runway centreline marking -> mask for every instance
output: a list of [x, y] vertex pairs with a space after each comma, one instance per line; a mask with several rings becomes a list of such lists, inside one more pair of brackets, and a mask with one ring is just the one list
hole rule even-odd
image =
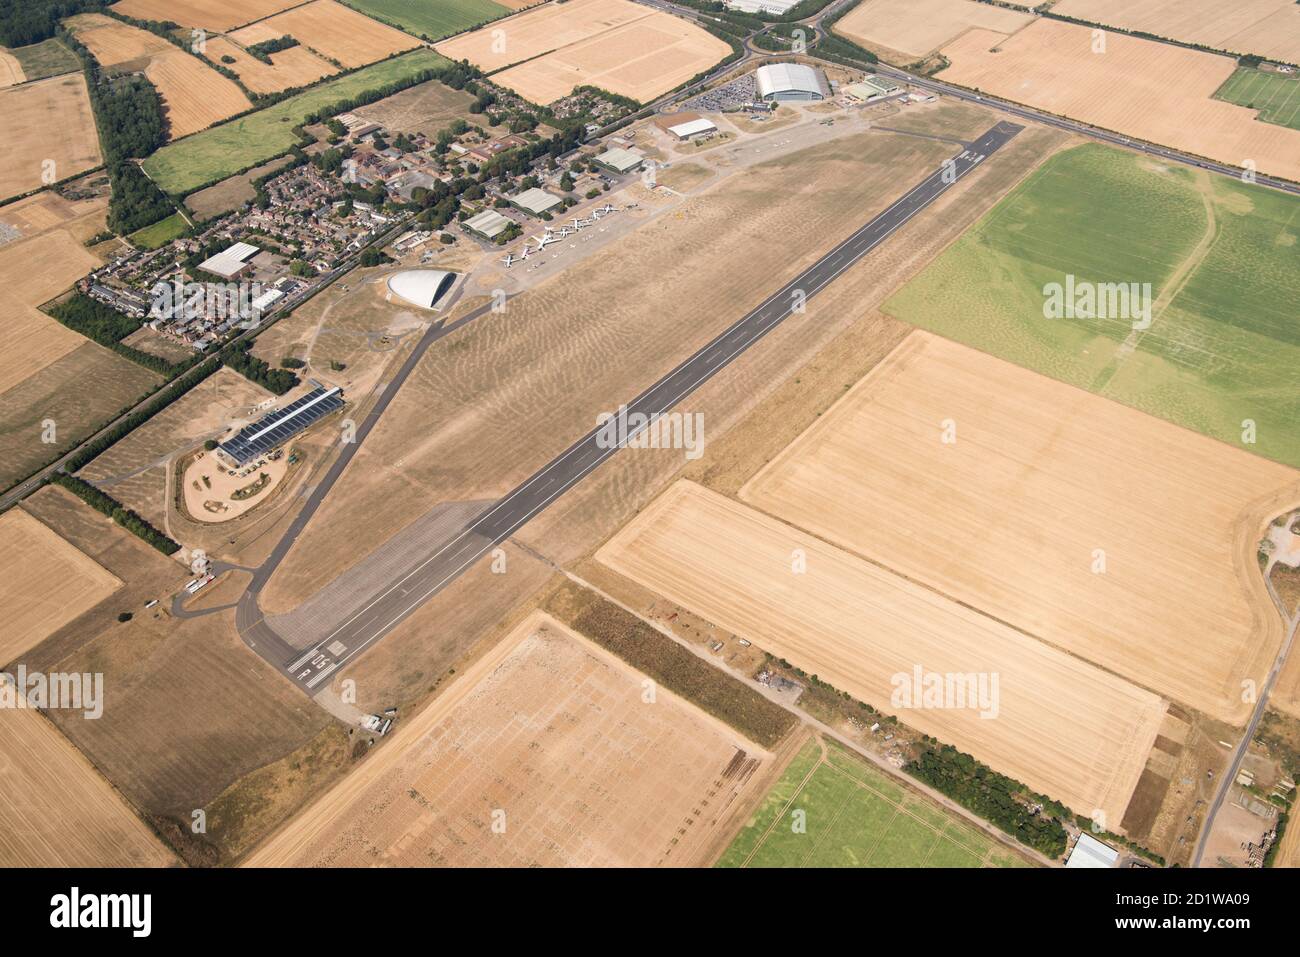
[[[957, 157], [926, 178], [767, 299], [625, 405], [629, 410], [669, 385], [674, 378], [724, 345], [740, 331], [748, 335], [721, 360], [707, 361], [696, 376], [665, 401], [660, 401], [648, 414], [665, 413], [792, 314], [792, 304], [771, 316], [762, 315], [778, 300], [813, 278], [815, 285], [803, 293], [809, 300], [978, 165], [977, 161]], [[366, 648], [463, 571], [572, 487], [644, 430], [646, 424], [628, 433], [624, 444], [599, 450], [596, 458], [495, 535], [485, 535], [481, 530], [507, 506], [537, 490], [539, 482], [578, 453], [586, 453], [600, 429], [593, 429], [497, 503], [438, 550], [375, 597], [288, 666], [286, 671], [297, 672], [380, 602], [405, 585], [431, 563], [471, 543], [474, 536], [483, 537], [484, 543], [389, 621], [303, 683], [310, 689]], [[903, 205], [915, 202], [923, 192], [923, 200], [826, 276], [819, 275], [824, 268], [838, 259], [848, 247], [858, 244]], [[992, 142], [988, 155], [1024, 128], [1001, 120], [974, 143]], [[955, 171], [950, 183], [943, 178], [950, 162]], [[555, 480], [550, 477], [543, 490]]]

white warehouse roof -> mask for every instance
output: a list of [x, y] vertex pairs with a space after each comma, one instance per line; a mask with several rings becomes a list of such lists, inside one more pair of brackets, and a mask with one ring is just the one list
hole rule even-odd
[[755, 73], [760, 98], [765, 100], [769, 98], [787, 96], [791, 98], [801, 97], [821, 99], [827, 95], [828, 89], [817, 70], [807, 65], [794, 63], [777, 63], [760, 66]]
[[681, 139], [685, 139], [695, 135], [716, 131], [716, 125], [704, 118], [694, 120], [669, 127], [668, 132]]
[[1066, 868], [1110, 868], [1115, 866], [1119, 857], [1118, 851], [1099, 841], [1084, 832], [1080, 836], [1066, 863]]
[[263, 312], [285, 295], [281, 290], [271, 289], [261, 294], [250, 303], [250, 308], [259, 314]]
[[233, 276], [245, 267], [248, 261], [260, 251], [258, 247], [242, 242], [237, 242], [222, 252], [200, 263], [198, 268], [206, 272], [226, 278]]
[[396, 273], [388, 279], [387, 284], [389, 290], [402, 299], [421, 308], [432, 309], [446, 294], [455, 282], [456, 274], [451, 272], [436, 270], [410, 270]]

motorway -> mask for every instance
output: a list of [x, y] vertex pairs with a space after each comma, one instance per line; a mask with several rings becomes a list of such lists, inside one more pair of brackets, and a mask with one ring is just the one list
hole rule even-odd
[[[271, 627], [257, 607], [259, 593], [314, 510], [432, 340], [426, 336], [403, 366], [358, 430], [356, 442], [347, 448], [269, 559], [258, 570], [238, 606], [237, 621], [243, 640], [309, 695], [325, 689], [332, 674], [390, 632], [428, 600], [619, 450], [600, 441], [600, 429], [594, 428], [464, 528], [453, 539], [392, 582], [310, 648], [295, 652]], [[993, 127], [875, 217], [662, 378], [625, 405], [626, 413], [651, 416], [668, 412], [794, 313], [799, 302], [806, 302], [870, 252], [1024, 128], [1004, 120]], [[635, 437], [639, 430], [631, 429], [627, 439]]]

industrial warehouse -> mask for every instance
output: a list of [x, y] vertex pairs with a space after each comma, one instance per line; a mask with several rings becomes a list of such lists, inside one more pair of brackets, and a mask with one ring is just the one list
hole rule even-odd
[[236, 467], [241, 468], [258, 457], [269, 453], [329, 414], [343, 407], [344, 401], [341, 389], [319, 387], [281, 409], [242, 429], [237, 435], [218, 446], [220, 453]]

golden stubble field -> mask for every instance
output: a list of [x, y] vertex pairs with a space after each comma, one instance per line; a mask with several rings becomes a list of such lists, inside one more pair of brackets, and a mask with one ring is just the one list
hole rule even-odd
[[[935, 168], [950, 152], [946, 143], [867, 132], [756, 165], [655, 218], [538, 287], [512, 300], [503, 312], [486, 315], [435, 345], [415, 370], [264, 592], [262, 608], [269, 613], [285, 612], [439, 502], [481, 500], [502, 495], [595, 425], [597, 412], [614, 409], [692, 353], [828, 247], [890, 204], [902, 190], [898, 179]], [[752, 236], [783, 234], [785, 244], [754, 243]], [[662, 309], [664, 290], [671, 290], [677, 307]], [[616, 215], [639, 218], [645, 210], [622, 210]]]
[[1300, 60], [1300, 7], [1292, 0], [1235, 0], [1231, 4], [1216, 0], [1063, 0], [1053, 7], [1053, 12], [1108, 26], [1137, 31], [1238, 53], [1253, 53], [1294, 63]]
[[726, 43], [678, 17], [656, 11], [641, 19], [615, 28], [503, 72], [493, 79], [535, 103], [548, 104], [569, 94], [577, 86], [591, 85], [646, 103], [707, 69], [732, 52]]
[[175, 859], [88, 760], [38, 711], [0, 709], [0, 777], [5, 783], [4, 801], [0, 801], [0, 867], [160, 867], [175, 864]]
[[[733, 500], [684, 481], [674, 485], [596, 553], [599, 561], [719, 626], [740, 635], [920, 731], [950, 743], [1085, 814], [1105, 813], [1106, 819], [1118, 823], [1137, 783], [1166, 707], [1162, 699], [953, 600]], [[892, 701], [896, 679], [911, 685], [917, 667], [925, 673], [997, 676], [997, 690], [981, 703], [950, 701], [948, 707], [901, 707]]]
[[515, 64], [523, 64], [500, 74], [493, 79], [533, 102], [545, 104], [566, 95], [579, 85], [592, 85], [645, 102], [681, 83], [729, 55], [729, 45], [683, 19], [624, 0], [571, 0], [563, 4], [546, 4], [436, 45], [437, 51], [455, 60], [466, 59], [488, 72]]
[[390, 742], [247, 859], [250, 866], [686, 866], [707, 864], [729, 822], [747, 808], [751, 780], [770, 755], [702, 711], [658, 687], [651, 698], [645, 677], [541, 612], [534, 612], [431, 705], [399, 727]]
[[[84, 720], [80, 712], [50, 710], [49, 718], [136, 807], [151, 819], [174, 816], [188, 832], [192, 810], [206, 805], [240, 777], [281, 758], [319, 733], [332, 720], [238, 639], [231, 610], [190, 620], [173, 618], [167, 611], [168, 597], [193, 576], [184, 564], [165, 556], [56, 485], [42, 489], [23, 503], [25, 510], [123, 582], [117, 594], [59, 629], [20, 659], [31, 670], [104, 674], [104, 710], [99, 720]], [[118, 614], [127, 609], [134, 614], [129, 622], [118, 622]], [[150, 598], [161, 602], [150, 610], [143, 607]], [[221, 842], [223, 835], [208, 833], [211, 840]]]
[[[205, 57], [214, 62], [219, 62], [235, 71], [246, 86], [255, 93], [272, 93], [291, 88], [309, 85], [322, 78], [337, 72], [337, 68], [300, 45], [270, 55], [272, 63], [268, 64], [254, 57], [226, 37], [213, 37], [206, 40]], [[223, 57], [229, 57], [236, 62], [225, 63]]]
[[174, 140], [206, 128], [231, 116], [249, 110], [252, 105], [237, 85], [211, 68], [199, 58], [148, 32], [99, 14], [84, 14], [71, 18], [67, 22], [77, 37], [105, 69], [129, 67], [142, 70], [161, 96], [169, 126], [169, 138]]
[[298, 4], [301, 0], [195, 0], [122, 0], [112, 6], [115, 12], [139, 19], [159, 21], [172, 21], [188, 27], [202, 27], [211, 30], [224, 31], [271, 15]]
[[19, 507], [0, 515], [0, 608], [4, 609], [5, 627], [0, 639], [0, 664], [7, 663], [36, 645], [50, 634], [115, 592], [122, 581]]
[[21, 238], [0, 246], [0, 321], [7, 336], [7, 348], [0, 350], [0, 486], [7, 485], [51, 457], [47, 424], [54, 423], [54, 439], [65, 444], [157, 383], [159, 376], [64, 327], [37, 307], [62, 293], [101, 261], [84, 247], [84, 241], [105, 228], [105, 199], [71, 202], [49, 190], [0, 208], [0, 222], [19, 231]]
[[834, 31], [871, 48], [880, 47], [920, 59], [973, 28], [981, 28], [1005, 35], [1013, 33], [1035, 19], [1031, 14], [968, 0], [867, 0], [854, 8], [835, 24]]
[[346, 68], [359, 67], [421, 45], [418, 39], [370, 18], [332, 0], [315, 0], [229, 34], [230, 39], [245, 47], [289, 35], [321, 56], [338, 61]]
[[[1244, 721], [1254, 704], [1243, 695], [1245, 680], [1262, 681], [1281, 644], [1280, 622], [1263, 589], [1254, 554], [1278, 493], [1300, 494], [1300, 473], [919, 330], [741, 490], [741, 499], [1126, 678], [1231, 724]], [[950, 423], [956, 442], [943, 441]]]
[[1059, 21], [1040, 19], [1008, 38], [988, 30], [971, 30], [941, 50], [953, 65], [938, 74], [939, 78], [1113, 131], [1241, 167], [1251, 160], [1260, 172], [1300, 181], [1300, 131], [1257, 121], [1255, 111], [1211, 98], [1236, 68], [1235, 59], [1117, 33], [1105, 33], [1105, 52], [1093, 52], [1093, 29]]
[[[71, 74], [0, 89], [0, 129], [4, 130], [5, 161], [0, 170], [0, 200], [22, 194], [98, 166], [102, 162], [96, 128], [84, 77], [80, 74]], [[51, 117], [58, 117], [58, 123], [51, 123]]]
[[87, 340], [39, 310], [39, 306], [62, 293], [90, 271], [100, 265], [100, 260], [65, 229], [56, 228], [0, 247], [0, 320], [6, 335], [5, 349], [0, 350], [0, 394], [7, 391], [84, 344]]
[[16, 85], [25, 81], [26, 77], [21, 64], [14, 56], [2, 47], [0, 47], [0, 88]]

